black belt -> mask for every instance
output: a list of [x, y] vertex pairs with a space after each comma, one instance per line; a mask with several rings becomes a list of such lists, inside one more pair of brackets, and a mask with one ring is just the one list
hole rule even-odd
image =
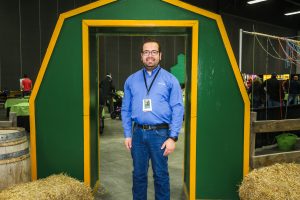
[[136, 124], [136, 126], [145, 130], [149, 130], [162, 129], [168, 129], [169, 127], [169, 125], [165, 123], [161, 124], [151, 125], [146, 125]]

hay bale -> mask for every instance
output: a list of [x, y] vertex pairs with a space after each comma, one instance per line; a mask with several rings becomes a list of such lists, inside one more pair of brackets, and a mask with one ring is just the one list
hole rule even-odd
[[46, 178], [31, 182], [27, 183], [19, 184], [8, 188], [0, 192], [0, 199], [3, 200], [25, 200], [23, 199], [30, 200], [70, 200], [90, 200], [94, 199], [92, 193], [91, 189], [83, 183], [75, 179], [62, 174], [57, 175], [52, 175]]
[[285, 199], [294, 200], [300, 200], [300, 164], [285, 163], [283, 164], [275, 164], [271, 166], [258, 169], [255, 169], [245, 177], [239, 189], [239, 195], [241, 200], [287, 200]]

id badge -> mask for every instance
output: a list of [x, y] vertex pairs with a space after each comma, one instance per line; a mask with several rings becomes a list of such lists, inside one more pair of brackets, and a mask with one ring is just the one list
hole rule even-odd
[[152, 106], [151, 99], [143, 99], [143, 112], [147, 112], [152, 111]]

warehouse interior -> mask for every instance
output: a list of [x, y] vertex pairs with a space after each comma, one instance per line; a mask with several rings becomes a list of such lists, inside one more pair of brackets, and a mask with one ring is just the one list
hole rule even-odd
[[[60, 14], [87, 4], [93, 2], [92, 0], [82, 0], [52, 1], [32, 0], [24, 2], [16, 0], [11, 1], [1, 1], [0, 5], [1, 13], [1, 23], [4, 27], [0, 33], [1, 42], [0, 53], [0, 90], [6, 89], [15, 90], [19, 89], [18, 80], [26, 73], [34, 82], [36, 78], [51, 37], [58, 18]], [[225, 25], [227, 33], [237, 60], [239, 56], [239, 28], [251, 32], [257, 32], [282, 37], [297, 37], [299, 34], [300, 20], [299, 15], [284, 16], [284, 12], [290, 12], [299, 10], [299, 2], [295, 0], [290, 0], [276, 1], [270, 0], [255, 4], [249, 4], [244, 0], [236, 0], [232, 1], [226, 0], [201, 1], [185, 0], [184, 2], [213, 12], [221, 15]], [[265, 66], [266, 53], [256, 44], [255, 47], [255, 63], [257, 70], [261, 70], [261, 66]], [[247, 58], [252, 58], [253, 41], [253, 37], [248, 36], [244, 42], [245, 54]], [[243, 59], [243, 72], [248, 73], [252, 72], [252, 59]], [[274, 71], [279, 74], [287, 72], [288, 70], [281, 68], [282, 63], [274, 66]], [[169, 66], [173, 66], [176, 60], [174, 57]], [[258, 71], [259, 75], [265, 71]], [[258, 38], [263, 41], [264, 38]]]
[[[296, 95], [295, 101], [290, 99], [291, 85], [294, 77], [300, 77], [300, 14], [288, 15], [284, 14], [300, 11], [300, 2], [296, 0], [284, 0], [280, 1], [268, 0], [252, 4], [245, 0], [214, 0], [210, 1], [198, 0], [185, 0], [181, 2], [218, 14], [222, 17], [234, 55], [244, 81], [245, 88], [249, 95], [250, 109], [257, 113], [256, 120], [283, 120], [300, 118], [300, 91]], [[5, 107], [6, 100], [10, 98], [22, 98], [22, 93], [20, 86], [20, 80], [25, 74], [35, 83], [57, 22], [61, 14], [94, 2], [94, 0], [77, 0], [55, 1], [33, 0], [26, 1], [16, 0], [6, 1], [0, 1], [0, 20], [3, 25], [0, 32], [0, 78], [1, 104], [0, 121], [10, 121], [14, 116], [9, 115], [10, 110]], [[100, 159], [99, 165], [101, 181], [97, 190], [94, 194], [95, 199], [131, 199], [131, 160], [130, 155], [123, 146], [123, 132], [120, 118], [113, 118], [108, 107], [105, 107], [103, 115], [104, 125], [103, 134], [99, 133]], [[96, 34], [97, 57], [92, 61], [102, 67], [96, 80], [100, 83], [110, 73], [116, 91], [122, 91], [126, 80], [129, 75], [141, 68], [142, 64], [140, 58], [138, 46], [149, 34], [129, 34], [125, 32]], [[161, 63], [169, 72], [181, 62], [182, 57], [189, 62], [190, 57], [184, 57], [190, 53], [188, 34], [164, 33], [155, 35], [161, 43], [164, 54]], [[175, 154], [170, 157], [170, 165], [172, 200], [188, 199], [182, 186], [185, 142], [185, 131], [183, 126]], [[262, 94], [257, 105], [253, 96], [255, 92], [254, 81], [258, 80], [262, 83], [268, 79], [275, 74], [281, 85], [279, 106], [270, 106], [268, 93]], [[277, 136], [285, 131], [275, 133], [258, 135], [256, 139], [255, 148], [262, 151], [266, 145], [273, 146]], [[30, 133], [29, 119], [28, 114], [16, 117], [17, 126], [25, 128], [29, 137]], [[152, 199], [154, 192], [152, 176], [150, 171], [148, 199]], [[300, 137], [299, 130], [295, 128], [290, 132]], [[295, 84], [300, 86], [299, 82], [295, 78]]]

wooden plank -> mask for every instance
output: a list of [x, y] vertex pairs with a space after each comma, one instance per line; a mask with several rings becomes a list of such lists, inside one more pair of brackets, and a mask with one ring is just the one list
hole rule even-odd
[[253, 164], [252, 168], [257, 168], [271, 165], [277, 163], [299, 163], [300, 165], [300, 151], [289, 151], [291, 152], [286, 152], [270, 154], [263, 155], [257, 156], [252, 156], [252, 160]]
[[[271, 165], [277, 163], [292, 163], [290, 162], [300, 163], [300, 150], [290, 151], [286, 152], [272, 153], [261, 155], [255, 155], [255, 138], [257, 133], [265, 133], [272, 132], [289, 131], [300, 130], [300, 119], [275, 120], [260, 121], [256, 121], [256, 113], [251, 113], [250, 144], [250, 166], [252, 169]], [[299, 148], [294, 148], [297, 149]]]
[[256, 133], [274, 132], [285, 131], [289, 131], [300, 130], [300, 119], [290, 119], [286, 120], [274, 120], [262, 121], [258, 121], [252, 122], [253, 130]]

